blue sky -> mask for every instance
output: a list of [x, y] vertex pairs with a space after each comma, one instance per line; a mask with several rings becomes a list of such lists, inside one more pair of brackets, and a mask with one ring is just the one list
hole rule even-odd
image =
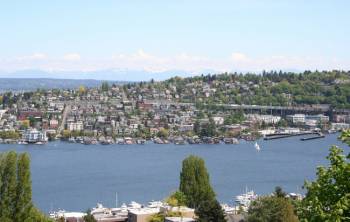
[[147, 70], [154, 72], [169, 70], [185, 70], [191, 72], [199, 72], [204, 70], [232, 71], [230, 70], [256, 71], [267, 69], [350, 69], [350, 36], [350, 1], [294, 0], [229, 0], [225, 1], [169, 0], [126, 1], [118, 0], [96, 0], [25, 1], [0, 1], [0, 70], [9, 71], [36, 69], [51, 71], [89, 71], [109, 69]]

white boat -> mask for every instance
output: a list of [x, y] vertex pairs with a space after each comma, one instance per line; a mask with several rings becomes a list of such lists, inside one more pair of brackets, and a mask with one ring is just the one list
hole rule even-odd
[[152, 208], [159, 208], [163, 206], [164, 204], [160, 201], [152, 201], [148, 203], [147, 207]]
[[20, 145], [27, 144], [28, 144], [28, 142], [20, 140], [20, 141], [17, 142], [17, 144], [22, 144]]
[[236, 200], [235, 201], [241, 205], [248, 207], [249, 207], [250, 204], [253, 200], [257, 199], [258, 195], [252, 190], [250, 191], [246, 191], [246, 193], [236, 196]]
[[258, 143], [256, 142], [254, 146], [257, 151], [260, 151], [260, 147]]
[[41, 145], [46, 144], [44, 142], [40, 141], [39, 141], [34, 144], [39, 145]]
[[138, 209], [142, 208], [142, 205], [134, 201], [131, 201], [128, 205], [128, 209]]

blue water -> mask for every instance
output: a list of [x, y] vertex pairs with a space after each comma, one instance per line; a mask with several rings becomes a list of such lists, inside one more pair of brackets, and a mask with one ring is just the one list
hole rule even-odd
[[328, 164], [326, 158], [330, 146], [334, 144], [345, 148], [348, 153], [350, 149], [346, 145], [337, 140], [337, 135], [333, 134], [321, 139], [306, 141], [300, 141], [298, 137], [267, 141], [259, 141], [262, 150], [258, 153], [254, 148], [254, 143], [242, 141], [239, 145], [186, 145], [180, 146], [171, 144], [167, 145], [148, 144], [144, 145], [90, 145], [90, 146], [60, 142], [55, 142], [44, 145], [0, 145], [0, 152], [13, 149], [21, 152], [26, 151], [30, 153], [31, 160], [33, 191], [33, 198], [36, 205], [46, 213], [51, 209], [78, 210], [82, 211], [92, 207], [98, 202], [111, 207], [115, 205], [115, 193], [118, 193], [119, 203], [128, 202], [132, 200], [142, 203], [146, 203], [151, 200], [163, 199], [178, 187], [182, 160], [192, 153], [205, 159], [210, 176], [211, 182], [221, 202], [232, 203], [234, 196], [243, 192], [246, 187], [253, 189], [259, 194], [264, 194], [272, 192], [275, 186], [282, 186], [287, 192], [302, 192], [302, 186], [305, 179], [310, 180], [315, 178], [316, 166]]

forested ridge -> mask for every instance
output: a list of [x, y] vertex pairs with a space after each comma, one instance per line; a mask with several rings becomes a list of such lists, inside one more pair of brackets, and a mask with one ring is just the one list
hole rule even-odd
[[[255, 74], [249, 73], [245, 74], [237, 73], [227, 73], [212, 75], [204, 75], [185, 78], [175, 77], [163, 82], [151, 82], [150, 84], [157, 88], [171, 89], [176, 87], [175, 93], [179, 95], [179, 100], [183, 102], [193, 102], [210, 104], [213, 103], [223, 103], [261, 105], [292, 105], [329, 104], [336, 108], [350, 108], [350, 71], [336, 71], [306, 71], [302, 73], [297, 73], [277, 71], [266, 72], [266, 70], [260, 74]], [[210, 96], [204, 94], [208, 91], [210, 92]]]

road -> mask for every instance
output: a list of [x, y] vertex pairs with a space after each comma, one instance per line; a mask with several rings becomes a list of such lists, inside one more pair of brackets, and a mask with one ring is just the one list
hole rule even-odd
[[58, 131], [59, 134], [63, 129], [64, 131], [67, 116], [71, 109], [71, 105], [68, 104], [67, 103], [63, 112], [62, 119], [61, 123], [57, 131]]

